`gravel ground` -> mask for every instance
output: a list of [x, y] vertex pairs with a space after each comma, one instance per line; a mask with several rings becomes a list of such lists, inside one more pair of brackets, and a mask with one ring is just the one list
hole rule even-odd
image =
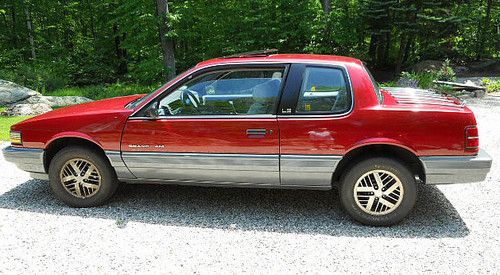
[[[333, 192], [206, 188], [168, 186], [122, 186], [110, 204], [103, 207], [90, 209], [71, 209], [53, 198], [46, 182], [31, 179], [0, 156], [0, 274], [36, 273], [104, 273], [108, 274], [149, 272], [158, 273], [332, 273], [402, 273], [500, 273], [500, 203], [497, 196], [500, 192], [500, 162], [496, 161], [488, 179], [482, 183], [441, 186], [422, 186], [415, 212], [402, 224], [389, 228], [377, 228], [361, 226], [351, 221], [340, 209], [337, 195]], [[482, 145], [496, 160], [500, 160], [500, 98], [491, 97], [483, 100], [469, 101], [478, 118]]]

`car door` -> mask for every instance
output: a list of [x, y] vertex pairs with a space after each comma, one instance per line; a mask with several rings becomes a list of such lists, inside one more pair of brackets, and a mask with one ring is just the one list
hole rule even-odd
[[281, 186], [286, 187], [331, 188], [332, 176], [337, 164], [340, 160], [344, 149], [343, 145], [349, 137], [349, 130], [352, 126], [349, 117], [353, 108], [353, 99], [352, 90], [346, 68], [333, 65], [295, 64], [290, 69], [286, 86], [279, 109], [278, 122], [280, 130], [280, 152]]
[[268, 185], [279, 185], [279, 134], [276, 115], [277, 103], [287, 71], [287, 64], [275, 65], [238, 65], [214, 67], [197, 71], [181, 80], [130, 117], [124, 129], [121, 147], [123, 159], [129, 169], [137, 178], [153, 180], [243, 185], [247, 184]]

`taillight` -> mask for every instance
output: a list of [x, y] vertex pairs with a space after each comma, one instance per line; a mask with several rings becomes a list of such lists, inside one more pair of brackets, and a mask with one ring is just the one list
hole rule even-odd
[[479, 145], [479, 141], [478, 128], [475, 126], [469, 126], [465, 128], [465, 149], [472, 150], [478, 149]]

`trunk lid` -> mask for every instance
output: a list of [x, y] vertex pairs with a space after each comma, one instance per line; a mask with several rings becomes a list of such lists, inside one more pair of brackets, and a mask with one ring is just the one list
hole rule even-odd
[[401, 104], [424, 105], [439, 107], [440, 106], [447, 107], [451, 107], [464, 108], [465, 103], [454, 97], [450, 95], [431, 90], [418, 89], [414, 88], [398, 87], [386, 87], [382, 89], [389, 94], [393, 98], [396, 103]]

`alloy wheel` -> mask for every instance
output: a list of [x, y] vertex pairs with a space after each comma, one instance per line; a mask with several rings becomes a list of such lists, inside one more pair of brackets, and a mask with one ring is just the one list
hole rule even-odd
[[399, 178], [391, 172], [384, 170], [372, 170], [362, 175], [357, 181], [354, 187], [354, 197], [357, 204], [363, 211], [371, 215], [385, 215], [395, 210], [401, 203], [403, 198], [404, 192], [403, 186]]
[[87, 198], [91, 197], [97, 193], [101, 185], [101, 176], [99, 171], [93, 163], [87, 160], [79, 158], [75, 158], [67, 161], [63, 166], [60, 173], [60, 177], [61, 183], [67, 192], [76, 197], [81, 198]]

